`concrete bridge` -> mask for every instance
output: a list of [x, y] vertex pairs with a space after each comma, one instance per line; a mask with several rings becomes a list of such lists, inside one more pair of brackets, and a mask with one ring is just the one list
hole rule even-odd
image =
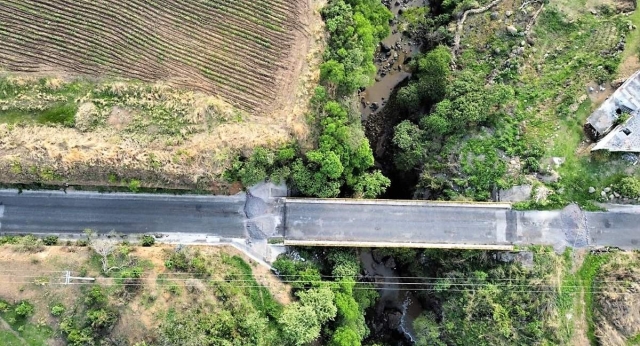
[[284, 211], [284, 244], [289, 245], [321, 246], [406, 247], [484, 249], [511, 249], [515, 246], [537, 244], [558, 247], [613, 246], [628, 249], [640, 249], [640, 207], [630, 206], [607, 205], [608, 212], [585, 212], [575, 205], [556, 211], [517, 211], [512, 209], [510, 204], [500, 203], [469, 203], [381, 200], [349, 200], [295, 199], [287, 198]]
[[280, 197], [287, 192], [264, 189], [250, 193], [231, 196], [182, 196], [151, 194], [105, 194], [90, 192], [35, 191], [0, 190], [0, 233], [28, 233], [81, 235], [83, 230], [89, 228], [103, 234], [113, 231], [123, 234], [136, 234], [149, 233], [170, 235], [174, 242], [189, 242], [187, 238], [202, 243], [233, 241], [247, 242], [255, 247], [267, 248], [271, 239], [283, 239], [284, 245], [322, 246], [401, 247], [485, 249], [511, 249], [515, 246], [536, 244], [551, 245], [555, 247], [615, 246], [626, 249], [640, 249], [640, 207], [608, 205], [608, 212], [584, 212], [574, 205], [558, 211], [514, 211], [508, 203], [462, 203], [386, 200], [322, 199], [305, 199]]

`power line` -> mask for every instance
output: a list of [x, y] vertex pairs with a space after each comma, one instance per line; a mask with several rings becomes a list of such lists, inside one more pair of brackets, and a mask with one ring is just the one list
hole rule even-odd
[[[476, 281], [472, 278], [431, 278], [432, 280], [410, 282], [404, 281], [356, 281], [355, 284], [372, 284], [413, 285], [437, 285], [460, 286], [486, 286], [490, 285], [515, 287], [524, 286], [528, 287], [532, 286], [541, 287], [547, 286], [552, 287], [558, 287], [555, 285], [544, 285], [528, 283], [509, 284], [502, 281], [497, 282], [487, 281]], [[234, 274], [229, 278], [212, 279], [208, 278], [199, 278], [196, 274], [191, 274], [192, 277], [188, 278], [154, 277], [142, 277], [133, 279], [145, 281], [185, 281], [191, 279], [200, 279], [209, 282], [252, 282], [256, 280], [255, 276], [249, 279], [236, 278]], [[279, 280], [280, 282], [287, 283], [340, 283], [337, 281], [313, 280], [288, 280], [288, 276], [280, 276], [285, 280]], [[31, 278], [42, 278], [47, 275], [4, 275], [0, 274], [0, 277]], [[591, 283], [628, 283], [630, 280], [595, 280]], [[106, 277], [102, 277], [101, 280], [109, 280], [122, 279], [124, 278]], [[271, 278], [274, 276], [262, 275], [256, 278]], [[568, 285], [567, 287], [583, 287], [583, 285]], [[523, 281], [526, 279], [514, 279], [508, 281]], [[389, 278], [413, 278], [411, 277], [386, 277]], [[468, 282], [455, 282], [455, 280], [464, 280]], [[68, 273], [64, 270], [61, 274]], [[454, 280], [453, 282], [447, 280]]]
[[[476, 292], [478, 288], [442, 288], [432, 287], [426, 288], [414, 287], [410, 288], [406, 287], [377, 287], [353, 286], [353, 290], [385, 290], [408, 291], [429, 291], [436, 292], [440, 291], [453, 292]], [[547, 285], [536, 287], [548, 287], [548, 289], [513, 289], [507, 290], [511, 293], [553, 293], [560, 292], [564, 289], [570, 289], [587, 288], [590, 286], [584, 285], [554, 286]], [[103, 282], [106, 280], [116, 281], [118, 278], [101, 278], [99, 284], [103, 286], [144, 286], [148, 283], [133, 282], [129, 283], [121, 282]], [[472, 284], [466, 286], [475, 287], [486, 287], [507, 288], [530, 287], [526, 285], [515, 286], [503, 285], [479, 284]], [[628, 294], [633, 295], [640, 294], [640, 292], [624, 292], [608, 290], [594, 290], [590, 291], [583, 291], [589, 293], [603, 293]], [[232, 286], [235, 288], [264, 288], [264, 285], [241, 285]], [[32, 284], [37, 282], [29, 281], [14, 281], [4, 282], [0, 281], [0, 283], [19, 284]], [[38, 282], [38, 284], [49, 285], [64, 285], [67, 283], [59, 282]], [[212, 283], [216, 282], [223, 283], [233, 283], [233, 280], [208, 280], [205, 282]], [[174, 286], [176, 283], [170, 284], [157, 283], [155, 287], [167, 287]], [[68, 283], [72, 285], [94, 285], [94, 283]], [[315, 281], [315, 283], [329, 283], [326, 281]], [[185, 282], [189, 279], [183, 280], [176, 280], [176, 282]], [[361, 285], [367, 283], [355, 283]], [[580, 293], [578, 291], [568, 293]]]
[[[386, 290], [401, 291], [427, 291], [436, 292], [440, 291], [445, 292], [477, 292], [477, 289], [449, 289], [427, 288], [404, 288], [400, 287], [396, 288], [374, 287], [353, 287], [352, 290], [381, 290], [388, 291]], [[640, 292], [623, 292], [603, 290], [599, 291], [581, 291], [567, 292], [571, 294], [582, 293], [593, 293], [591, 294], [607, 293], [627, 295], [640, 295]], [[561, 290], [556, 289], [552, 289], [548, 290], [511, 290], [510, 293], [556, 293]], [[145, 286], [145, 283], [98, 283], [102, 286]], [[240, 286], [233, 286], [233, 288], [267, 288], [262, 285], [242, 285]], [[74, 285], [78, 286], [85, 285], [96, 285], [93, 283], [69, 283], [68, 285]], [[44, 283], [42, 284], [67, 286], [64, 282], [60, 283]], [[157, 284], [156, 287], [171, 287], [171, 284]], [[29, 284], [34, 282], [11, 282], [9, 283]]]

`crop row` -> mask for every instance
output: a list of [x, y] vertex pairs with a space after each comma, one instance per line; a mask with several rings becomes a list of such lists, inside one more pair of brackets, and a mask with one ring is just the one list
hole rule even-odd
[[23, 0], [0, 0], [0, 44], [3, 48], [0, 54], [0, 63], [11, 69], [32, 72], [42, 67], [57, 68], [81, 74], [122, 76], [146, 81], [169, 80], [178, 85], [220, 95], [245, 110], [257, 110], [267, 101], [274, 98], [279, 89], [279, 75], [286, 66], [283, 61], [294, 43], [292, 32], [296, 24], [297, 9], [295, 1], [266, 0], [258, 4], [251, 0], [241, 0], [233, 2], [188, 0], [178, 2], [166, 0], [150, 1], [141, 0], [117, 1]]

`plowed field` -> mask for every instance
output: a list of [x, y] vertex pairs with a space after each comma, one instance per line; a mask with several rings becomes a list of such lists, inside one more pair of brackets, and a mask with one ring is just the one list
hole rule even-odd
[[302, 30], [300, 19], [308, 8], [308, 1], [270, 0], [125, 0], [0, 0], [0, 66], [9, 71], [30, 72], [57, 71], [80, 75], [125, 77], [149, 82], [167, 81], [174, 85], [218, 96], [240, 109], [254, 113], [264, 113], [275, 107], [272, 101], [280, 99], [278, 94], [287, 91], [286, 84], [291, 83], [289, 69], [293, 65], [291, 53]]
[[323, 1], [313, 0], [0, 0], [0, 182], [15, 184], [45, 183], [51, 185], [75, 185], [149, 187], [225, 190], [222, 174], [239, 154], [249, 155], [254, 147], [278, 147], [295, 140], [304, 143], [309, 133], [305, 116], [310, 97], [318, 79], [318, 68], [324, 41], [324, 29], [319, 10]]

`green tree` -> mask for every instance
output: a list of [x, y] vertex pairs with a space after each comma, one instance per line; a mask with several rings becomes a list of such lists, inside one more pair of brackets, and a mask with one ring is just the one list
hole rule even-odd
[[377, 197], [384, 193], [391, 183], [391, 181], [386, 177], [378, 170], [371, 173], [364, 173], [356, 179], [356, 183], [353, 187], [354, 191], [354, 197], [359, 198], [372, 199]]
[[313, 288], [306, 291], [300, 291], [295, 294], [299, 297], [301, 305], [311, 306], [315, 312], [319, 323], [322, 324], [329, 320], [333, 320], [337, 313], [337, 309], [334, 303], [334, 294], [329, 287], [323, 287], [319, 288]]
[[439, 327], [432, 312], [427, 311], [414, 320], [413, 324], [413, 328], [416, 336], [416, 346], [444, 346], [445, 344], [440, 339], [440, 334]]
[[399, 106], [405, 111], [411, 113], [415, 113], [419, 111], [422, 105], [422, 95], [419, 94], [418, 88], [416, 83], [410, 83], [410, 84], [399, 89], [396, 95], [396, 100]]
[[452, 59], [450, 51], [446, 46], [438, 46], [417, 60], [417, 78], [418, 76], [417, 90], [425, 102], [431, 104], [439, 102], [445, 97], [447, 89], [448, 79], [450, 75], [450, 66]]
[[398, 169], [406, 171], [412, 169], [422, 162], [425, 154], [424, 135], [424, 131], [410, 121], [406, 120], [397, 125], [394, 129], [394, 136], [392, 140], [394, 144], [398, 149], [398, 153], [394, 157], [395, 164]]
[[331, 339], [331, 346], [361, 346], [361, 340], [358, 334], [353, 329], [342, 326], [337, 329], [334, 333]]
[[319, 337], [321, 326], [312, 305], [303, 305], [298, 302], [294, 302], [285, 307], [282, 314], [279, 319], [284, 339], [291, 344], [296, 345], [303, 345], [311, 342]]
[[[444, 112], [446, 115], [446, 110], [440, 110], [434, 114], [427, 116], [423, 117], [420, 122], [420, 126], [425, 132], [428, 137], [433, 138], [441, 137], [448, 133], [452, 130], [449, 120], [442, 115]], [[450, 102], [446, 100], [439, 103], [437, 107], [445, 108], [450, 106]]]

